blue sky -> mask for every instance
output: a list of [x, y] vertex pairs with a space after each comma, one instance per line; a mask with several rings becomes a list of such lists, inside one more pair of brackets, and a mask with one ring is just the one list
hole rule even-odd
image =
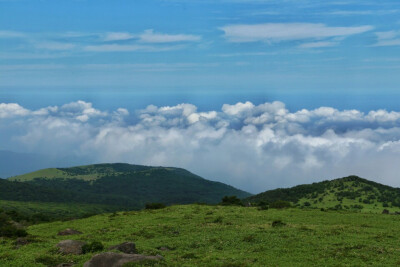
[[[162, 104], [176, 104], [180, 101], [190, 100], [207, 109], [207, 99], [212, 96], [217, 107], [228, 101], [255, 99], [261, 102], [267, 100], [284, 100], [292, 108], [313, 107], [323, 104], [349, 109], [343, 98], [362, 109], [377, 108], [395, 108], [400, 77], [399, 73], [400, 61], [399, 51], [400, 43], [400, 3], [393, 1], [378, 2], [372, 1], [276, 1], [272, 0], [168, 1], [74, 1], [70, 0], [46, 1], [2, 0], [0, 4], [0, 96], [7, 102], [16, 101], [32, 107], [59, 102], [63, 99], [96, 101], [109, 108], [129, 98], [136, 107], [159, 95], [168, 95], [157, 100]], [[115, 101], [105, 105], [109, 92], [113, 94]], [[305, 103], [300, 106], [295, 100], [300, 98]], [[364, 99], [355, 102], [359, 96]], [[369, 94], [371, 101], [365, 99]]]
[[139, 164], [183, 167], [207, 178], [224, 182], [255, 193], [271, 188], [294, 185], [354, 174], [383, 183], [400, 186], [398, 160], [400, 156], [400, 52], [400, 1], [231, 0], [197, 1], [163, 0], [130, 1], [48, 0], [0, 0], [0, 149], [43, 156], [63, 165], [73, 162], [125, 162]]

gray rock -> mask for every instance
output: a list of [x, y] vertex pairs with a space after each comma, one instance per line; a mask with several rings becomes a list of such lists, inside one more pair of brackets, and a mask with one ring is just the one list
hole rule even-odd
[[62, 236], [71, 235], [82, 234], [82, 232], [72, 229], [68, 228], [64, 230], [59, 232], [58, 235]]
[[136, 247], [135, 243], [131, 242], [126, 242], [113, 246], [109, 247], [109, 250], [117, 250], [124, 253], [129, 254], [133, 254], [137, 253]]
[[59, 252], [65, 255], [69, 254], [80, 255], [82, 254], [82, 248], [86, 243], [81, 241], [71, 240], [65, 240], [61, 241], [55, 246], [59, 248]]
[[138, 262], [150, 260], [154, 260], [155, 261], [163, 259], [163, 257], [158, 255], [159, 256], [148, 256], [137, 254], [126, 254], [124, 253], [122, 254], [110, 252], [106, 252], [104, 253], [98, 254], [93, 257], [82, 266], [85, 267], [120, 267], [127, 263], [134, 262]]

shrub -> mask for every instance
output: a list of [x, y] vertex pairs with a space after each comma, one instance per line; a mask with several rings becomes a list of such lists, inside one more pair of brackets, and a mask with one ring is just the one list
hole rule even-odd
[[187, 259], [195, 259], [198, 257], [193, 253], [187, 253], [183, 255], [182, 258]]
[[343, 208], [341, 204], [338, 204], [334, 206], [334, 209], [338, 210], [342, 210]]
[[312, 205], [308, 202], [306, 202], [305, 201], [304, 206], [309, 207], [307, 206], [311, 206]]
[[274, 208], [278, 209], [287, 208], [291, 207], [291, 206], [290, 202], [286, 201], [279, 200], [277, 201], [276, 201], [270, 204], [269, 208]]
[[280, 220], [277, 220], [273, 221], [271, 225], [273, 226], [271, 227], [281, 227], [286, 225], [286, 223], [285, 223]]
[[257, 203], [257, 206], [267, 206], [270, 204], [266, 201], [261, 201]]
[[223, 221], [223, 217], [221, 216], [216, 217], [213, 221], [213, 223], [222, 223]]
[[244, 236], [242, 240], [245, 242], [251, 242], [255, 241], [256, 237], [254, 234], [249, 234], [251, 235]]
[[24, 229], [20, 229], [11, 224], [7, 224], [0, 227], [0, 236], [5, 237], [24, 237], [28, 235], [26, 231]]
[[231, 205], [235, 205], [242, 206], [242, 201], [236, 196], [226, 196], [222, 198], [222, 202], [219, 204], [227, 206]]
[[23, 237], [27, 236], [27, 232], [23, 229], [18, 227], [14, 224], [13, 223], [8, 215], [4, 213], [0, 213], [0, 237]]
[[270, 208], [266, 205], [261, 205], [263, 206], [259, 206], [258, 209], [259, 210], [267, 210]]
[[95, 252], [103, 250], [104, 247], [102, 243], [98, 241], [94, 241], [90, 243], [88, 243], [82, 246], [82, 253], [84, 254], [92, 252]]
[[148, 203], [145, 205], [145, 209], [162, 209], [166, 207], [166, 205], [162, 203]]

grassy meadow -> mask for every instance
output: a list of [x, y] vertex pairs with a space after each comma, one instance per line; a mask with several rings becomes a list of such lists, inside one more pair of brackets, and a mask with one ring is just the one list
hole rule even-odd
[[[300, 209], [296, 208], [259, 210], [255, 207], [250, 207], [195, 205], [177, 205], [158, 210], [147, 210], [104, 214], [78, 220], [31, 225], [27, 230], [30, 235], [31, 243], [16, 249], [11, 239], [0, 239], [0, 266], [54, 266], [60, 263], [73, 262], [80, 267], [96, 253], [74, 256], [61, 256], [54, 247], [60, 240], [71, 239], [102, 242], [105, 248], [127, 241], [135, 242], [139, 253], [149, 255], [161, 254], [165, 260], [150, 266], [396, 266], [400, 264], [400, 216], [346, 211], [323, 211], [316, 209]], [[67, 228], [75, 228], [84, 234], [64, 237], [56, 236], [58, 232]], [[169, 250], [159, 250], [162, 246]]]

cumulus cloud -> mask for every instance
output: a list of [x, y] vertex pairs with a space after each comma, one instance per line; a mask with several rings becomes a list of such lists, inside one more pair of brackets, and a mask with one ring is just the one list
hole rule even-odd
[[26, 115], [30, 112], [29, 111], [18, 104], [14, 103], [0, 103], [0, 118], [7, 118], [17, 116], [21, 116]]
[[89, 158], [94, 162], [123, 162], [152, 165], [174, 166], [186, 168], [209, 179], [221, 181], [252, 192], [258, 192], [273, 188], [317, 181], [354, 174], [399, 187], [397, 159], [400, 155], [400, 111], [373, 110], [366, 113], [358, 110], [340, 110], [330, 107], [322, 107], [312, 110], [304, 109], [290, 112], [282, 102], [269, 102], [257, 105], [250, 102], [223, 105], [221, 110], [200, 110], [194, 105], [186, 103], [173, 106], [158, 107], [150, 104], [146, 109], [129, 112], [125, 107], [112, 111], [98, 110], [90, 102], [78, 101], [59, 106], [46, 107], [36, 110], [30, 110], [15, 103], [0, 103], [0, 146], [7, 149], [48, 154]]
[[333, 27], [318, 23], [267, 23], [263, 24], [244, 24], [228, 25], [220, 28], [224, 33], [225, 38], [230, 42], [236, 42], [240, 43], [251, 42], [258, 42], [275, 43], [285, 41], [298, 41], [314, 39], [341, 38], [370, 31], [374, 28], [368, 25], [349, 27]]

